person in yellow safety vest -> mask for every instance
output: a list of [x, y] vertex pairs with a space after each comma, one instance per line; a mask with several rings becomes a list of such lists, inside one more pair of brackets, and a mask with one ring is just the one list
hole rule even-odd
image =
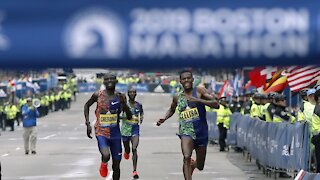
[[312, 88], [307, 91], [307, 97], [308, 101], [304, 103], [304, 110], [303, 112], [305, 116], [305, 120], [308, 122], [311, 122], [312, 120], [312, 118], [314, 111], [316, 103], [315, 98], [314, 100], [314, 95], [316, 91], [316, 89]]
[[169, 84], [171, 89], [171, 94], [172, 96], [175, 92], [175, 88], [177, 84], [177, 81], [173, 79], [174, 80], [171, 80]]
[[57, 91], [55, 91], [55, 104], [54, 102], [55, 106], [55, 111], [59, 111], [60, 107], [60, 93], [57, 89]]
[[49, 106], [52, 113], [54, 111], [55, 101], [55, 95], [53, 90], [51, 93], [50, 91], [49, 101], [50, 99], [49, 103], [50, 101], [50, 105]]
[[255, 93], [253, 96], [253, 103], [250, 110], [250, 117], [253, 118], [257, 118], [261, 119], [260, 106], [260, 95], [259, 93]]
[[5, 124], [6, 116], [5, 118], [5, 113], [4, 109], [5, 111], [4, 100], [2, 97], [0, 100], [0, 129], [4, 130], [6, 125]]
[[232, 113], [228, 106], [227, 105], [228, 103], [226, 97], [221, 97], [219, 100], [220, 103], [219, 108], [220, 109], [215, 110], [217, 114], [217, 122], [216, 122], [219, 129], [219, 138], [220, 152], [225, 151], [226, 144], [225, 140], [227, 136], [227, 130], [229, 129], [230, 123], [230, 117]]
[[18, 110], [17, 106], [15, 105], [11, 102], [9, 102], [9, 103], [5, 108], [5, 110], [7, 121], [6, 125], [7, 124], [11, 127], [11, 131], [14, 131], [14, 122], [17, 117], [16, 117]]
[[302, 89], [299, 93], [300, 96], [302, 100], [302, 102], [299, 106], [297, 112], [297, 121], [306, 121], [306, 117], [304, 113], [305, 105], [306, 102], [308, 102], [307, 95], [307, 93], [308, 89]]
[[261, 94], [260, 97], [260, 107], [259, 105], [260, 111], [260, 116], [261, 120], [266, 121], [267, 108], [266, 104], [269, 103], [269, 100], [267, 95], [265, 94]]
[[71, 87], [72, 93], [72, 94], [74, 97], [74, 101], [76, 101], [76, 94], [78, 90], [77, 89], [77, 80], [75, 74], [74, 76], [71, 80], [72, 88]]
[[25, 97], [23, 95], [20, 100], [19, 98], [19, 107], [21, 110], [21, 107], [27, 103], [27, 101]]
[[244, 114], [244, 110], [245, 96], [242, 94], [240, 94], [239, 97], [239, 103], [241, 107], [240, 109], [240, 113], [243, 114]]
[[232, 100], [229, 105], [229, 109], [230, 109], [232, 113], [239, 112], [240, 112], [241, 108], [241, 106], [239, 102], [238, 101], [238, 96], [234, 95], [232, 96]]
[[69, 87], [68, 83], [64, 83], [63, 86], [63, 90], [65, 90], [69, 89]]
[[[273, 116], [273, 122], [283, 122], [294, 123], [295, 121], [295, 117], [291, 115], [289, 111], [286, 107], [286, 96], [282, 94], [277, 94], [273, 97], [275, 98], [275, 102], [276, 106], [274, 115]], [[279, 177], [284, 178], [291, 178], [291, 176], [285, 172], [280, 172], [279, 175]], [[282, 170], [284, 169], [280, 169], [278, 170]]]
[[70, 109], [71, 105], [72, 92], [73, 91], [70, 90], [66, 91], [67, 99], [67, 108]]
[[275, 112], [276, 106], [274, 97], [278, 94], [275, 92], [270, 92], [267, 96], [268, 100], [266, 104], [264, 105], [265, 111], [266, 109], [265, 114], [265, 118], [266, 122], [273, 122], [273, 117]]
[[45, 98], [45, 115], [48, 115], [50, 103], [50, 98], [48, 92], [45, 92], [44, 96]]
[[318, 86], [316, 87], [316, 91], [314, 94], [314, 98], [316, 103], [313, 115], [312, 114], [311, 128], [311, 132], [312, 136], [311, 141], [315, 146], [316, 165], [316, 173], [320, 173], [320, 86]]
[[117, 79], [120, 85], [121, 84], [126, 84], [126, 81], [124, 77], [121, 76], [118, 78]]
[[40, 101], [41, 107], [40, 105], [41, 110], [41, 114], [42, 112], [41, 116], [45, 116], [46, 114], [46, 98], [44, 94], [43, 93], [40, 97]]
[[276, 107], [275, 112], [273, 118], [273, 122], [285, 122], [294, 123], [295, 121], [295, 117], [291, 115], [289, 111], [286, 107], [286, 96], [282, 94], [279, 94], [275, 96], [275, 101], [277, 106]]
[[63, 102], [63, 106], [64, 108], [62, 109], [67, 109], [68, 107], [67, 108], [68, 104], [68, 95], [67, 90], [65, 90], [62, 92]]
[[244, 104], [244, 114], [250, 114], [251, 107], [254, 102], [252, 98], [253, 95], [255, 95], [253, 94], [257, 92], [254, 88], [251, 92], [249, 91], [246, 92], [245, 97], [246, 95], [246, 100]]

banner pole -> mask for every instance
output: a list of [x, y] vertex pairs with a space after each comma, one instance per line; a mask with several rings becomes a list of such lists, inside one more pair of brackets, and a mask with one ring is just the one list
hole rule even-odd
[[290, 89], [289, 90], [289, 106], [291, 110], [292, 108], [292, 93]]

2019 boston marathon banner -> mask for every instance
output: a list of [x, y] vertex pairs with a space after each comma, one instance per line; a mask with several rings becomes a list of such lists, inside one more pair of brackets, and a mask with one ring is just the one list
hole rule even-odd
[[59, 67], [63, 66], [80, 67], [176, 67], [184, 66], [203, 67], [221, 67], [267, 65], [275, 64], [279, 65], [302, 64], [319, 64], [320, 48], [320, 2], [316, 0], [311, 0], [306, 3], [300, 0], [282, 1], [274, 0], [238, 1], [228, 0], [224, 1], [204, 0], [191, 1], [179, 0], [164, 0], [160, 1], [146, 0], [108, 0], [30, 0], [26, 1], [18, 0], [0, 1], [0, 67]]

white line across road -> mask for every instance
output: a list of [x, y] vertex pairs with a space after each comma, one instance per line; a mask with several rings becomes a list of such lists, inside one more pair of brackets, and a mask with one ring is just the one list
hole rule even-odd
[[41, 138], [38, 139], [48, 139], [52, 137], [56, 136], [56, 134], [54, 134]]
[[10, 154], [5, 153], [7, 154], [3, 154], [2, 157], [8, 156]]

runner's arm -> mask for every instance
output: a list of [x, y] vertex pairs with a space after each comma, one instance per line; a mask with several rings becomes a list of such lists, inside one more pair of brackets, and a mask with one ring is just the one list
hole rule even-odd
[[177, 105], [177, 95], [174, 95], [171, 105], [165, 116], [165, 118], [161, 118], [157, 123], [158, 127], [159, 126], [172, 116], [175, 112]]
[[126, 102], [127, 102], [126, 97], [126, 96], [121, 93], [118, 93], [119, 98], [121, 105], [121, 110], [126, 113], [126, 114], [127, 119], [132, 119], [132, 113]]
[[197, 96], [199, 93], [200, 97], [201, 98], [197, 98], [191, 97], [195, 99], [194, 100], [192, 100], [203, 104], [212, 108], [218, 109], [219, 108], [219, 104], [217, 100], [216, 100], [214, 96], [209, 93], [208, 93], [207, 89], [203, 88], [205, 87], [199, 86], [197, 88]]
[[89, 109], [92, 104], [96, 102], [97, 102], [98, 96], [97, 92], [93, 93], [95, 94], [92, 94], [91, 98], [85, 103], [84, 108], [85, 123], [87, 126], [90, 125], [89, 116]]

